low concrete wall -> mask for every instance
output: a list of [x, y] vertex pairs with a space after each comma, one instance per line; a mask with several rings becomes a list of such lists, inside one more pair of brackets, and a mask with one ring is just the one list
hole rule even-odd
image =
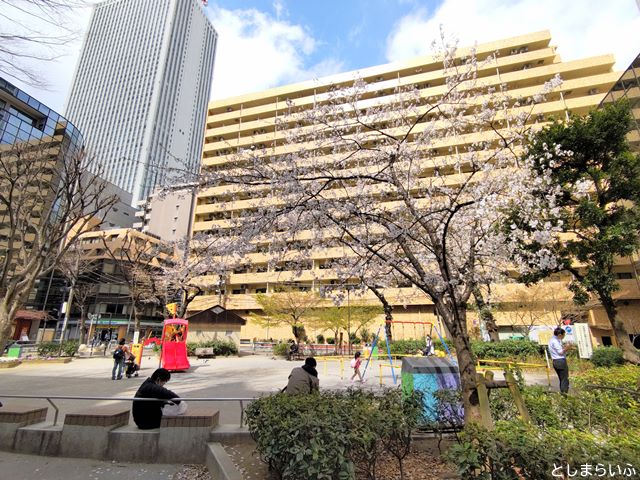
[[112, 430], [108, 433], [108, 446], [106, 454], [108, 459], [125, 462], [138, 463], [153, 463], [157, 461], [159, 437], [160, 437], [160, 429], [140, 430], [136, 425], [128, 425], [123, 427]]
[[183, 416], [163, 416], [158, 443], [157, 461], [163, 463], [174, 463], [178, 462], [193, 463], [204, 463], [206, 455], [206, 445], [209, 440], [209, 436], [213, 428], [218, 424], [219, 412], [201, 408], [189, 409], [188, 414]]
[[24, 453], [48, 456], [58, 456], [59, 452], [60, 441], [62, 433], [62, 425], [55, 426], [44, 423], [40, 423], [23, 427], [18, 429], [15, 437], [14, 450], [19, 452]]
[[218, 480], [243, 480], [243, 476], [237, 468], [220, 443], [215, 442], [207, 444], [206, 459], [206, 466], [212, 477]]
[[48, 408], [36, 409], [15, 409], [0, 411], [0, 450], [15, 451], [23, 453], [53, 456], [76, 457], [139, 463], [195, 463], [204, 464], [207, 458], [208, 444], [212, 431], [218, 424], [219, 412], [204, 408], [192, 408], [187, 415], [163, 417], [160, 429], [140, 430], [134, 425], [129, 425], [129, 409], [115, 406], [104, 406], [81, 412], [67, 414], [63, 425], [54, 426], [44, 422]]
[[107, 458], [109, 438], [109, 432], [113, 429], [127, 425], [129, 420], [129, 410], [121, 407], [109, 407], [105, 406], [82, 412], [66, 415], [62, 432], [59, 452], [61, 456], [86, 458], [103, 459]]
[[13, 450], [16, 433], [19, 428], [41, 422], [45, 420], [48, 408], [39, 408], [21, 407], [17, 406], [0, 410], [0, 449], [9, 450]]

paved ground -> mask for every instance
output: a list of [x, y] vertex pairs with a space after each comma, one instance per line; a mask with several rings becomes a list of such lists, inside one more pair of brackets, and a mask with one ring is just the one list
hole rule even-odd
[[172, 479], [176, 473], [182, 469], [182, 465], [150, 464], [142, 465], [106, 462], [92, 460], [45, 457], [0, 452], [0, 478], [10, 480], [130, 480], [140, 479], [155, 480]]
[[[0, 369], [0, 400], [6, 405], [48, 406], [45, 400], [23, 400], [2, 398], [3, 394], [126, 397], [132, 397], [140, 384], [158, 365], [157, 357], [144, 356], [139, 377], [114, 381], [110, 378], [113, 360], [108, 357], [78, 358], [67, 364], [25, 364], [9, 369]], [[304, 363], [299, 361], [290, 362], [263, 355], [242, 356], [207, 360], [192, 359], [192, 367], [188, 372], [174, 373], [167, 387], [183, 397], [199, 398], [203, 397], [222, 398], [254, 397], [278, 391], [285, 385], [291, 369]], [[158, 479], [171, 479], [182, 467], [177, 465], [137, 465], [94, 461], [90, 460], [41, 457], [0, 452], [0, 478], [19, 480], [67, 480]], [[351, 387], [349, 361], [345, 359], [342, 365], [337, 361], [320, 361], [318, 367], [321, 388], [338, 389]], [[240, 407], [237, 401], [205, 402], [219, 410], [221, 423], [238, 424], [240, 420]], [[56, 400], [60, 413], [59, 423], [67, 412], [115, 402], [104, 401]], [[371, 363], [362, 388], [379, 389], [380, 368], [378, 362]], [[545, 373], [526, 373], [527, 383], [547, 384]], [[383, 385], [393, 385], [390, 367], [383, 367]], [[557, 378], [552, 373], [552, 381], [557, 390]], [[53, 409], [49, 408], [49, 421], [53, 421]], [[388, 364], [386, 359], [379, 363]]]
[[[0, 400], [8, 405], [19, 403], [23, 405], [47, 405], [45, 400], [27, 400], [3, 399], [2, 394], [48, 395], [126, 397], [132, 397], [143, 380], [158, 366], [156, 357], [144, 357], [139, 377], [114, 381], [110, 377], [113, 360], [107, 357], [77, 358], [67, 364], [25, 364], [9, 369], [0, 369]], [[260, 355], [220, 358], [208, 360], [192, 359], [192, 368], [186, 373], [174, 373], [167, 387], [182, 396], [196, 398], [206, 397], [225, 398], [253, 397], [277, 391], [285, 385], [291, 369], [304, 362], [291, 362]], [[318, 369], [322, 388], [346, 388], [351, 382], [340, 379], [340, 363], [334, 361], [320, 363]], [[221, 423], [239, 423], [240, 417], [239, 402], [216, 402], [215, 407], [221, 411]], [[88, 407], [90, 403], [86, 401], [59, 400], [54, 402], [59, 406], [62, 420], [63, 414], [71, 410]], [[364, 388], [377, 388], [379, 379], [372, 374], [380, 372], [376, 364], [367, 375], [368, 381], [364, 384]], [[384, 382], [393, 384], [387, 367]], [[348, 361], [344, 361], [344, 376], [348, 374]], [[49, 408], [49, 419], [53, 420], [53, 409]], [[114, 403], [100, 400], [99, 405]]]
[[[107, 357], [79, 358], [67, 364], [25, 364], [9, 369], [0, 369], [0, 400], [7, 405], [15, 404], [41, 406], [49, 405], [43, 400], [22, 400], [1, 398], [3, 394], [88, 396], [120, 397], [132, 397], [143, 380], [150, 375], [157, 366], [157, 356], [144, 356], [139, 377], [114, 381], [110, 377], [113, 360]], [[221, 357], [209, 360], [192, 359], [192, 368], [186, 373], [174, 373], [167, 387], [185, 398], [229, 398], [254, 397], [278, 391], [285, 385], [291, 369], [304, 362], [280, 360], [262, 354], [239, 357]], [[349, 361], [345, 358], [342, 374], [340, 362], [336, 361], [319, 362], [318, 369], [321, 388], [337, 389], [346, 388], [351, 385]], [[240, 423], [240, 404], [236, 401], [209, 403], [221, 412], [220, 422], [228, 424]], [[63, 414], [71, 410], [88, 408], [91, 402], [78, 400], [55, 400], [61, 412], [59, 421], [63, 421]], [[379, 389], [379, 363], [372, 362], [367, 372], [363, 388]], [[546, 375], [542, 373], [526, 373], [528, 383], [547, 384]], [[393, 385], [390, 367], [383, 367], [383, 385]], [[557, 378], [552, 373], [552, 381], [557, 389]], [[49, 420], [53, 420], [53, 409], [49, 408]], [[98, 406], [114, 402], [97, 401]], [[387, 364], [386, 360], [379, 362]]]

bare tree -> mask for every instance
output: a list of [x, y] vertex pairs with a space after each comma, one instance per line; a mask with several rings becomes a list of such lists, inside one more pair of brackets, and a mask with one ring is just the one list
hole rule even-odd
[[142, 316], [147, 307], [161, 307], [163, 302], [166, 298], [158, 281], [158, 274], [163, 263], [173, 263], [173, 253], [171, 247], [154, 238], [131, 229], [119, 230], [116, 236], [110, 235], [106, 232], [102, 239], [106, 254], [115, 263], [115, 274], [119, 276], [127, 287], [131, 305], [134, 322], [134, 334], [136, 338], [139, 336]]
[[[508, 246], [497, 228], [511, 202], [524, 202], [527, 208], [523, 215], [537, 215], [539, 202], [530, 193], [533, 183], [547, 181], [546, 176], [534, 176], [517, 154], [533, 122], [531, 114], [538, 99], [511, 99], [501, 87], [479, 80], [477, 71], [496, 67], [493, 56], [477, 62], [473, 51], [459, 52], [445, 41], [440, 52], [444, 82], [433, 96], [422, 96], [421, 89], [401, 86], [382, 93], [359, 79], [349, 86], [316, 93], [312, 107], [297, 107], [290, 101], [289, 114], [279, 118], [278, 130], [286, 139], [286, 148], [273, 155], [255, 150], [240, 151], [231, 169], [206, 172], [213, 186], [228, 185], [226, 194], [236, 199], [238, 190], [252, 193], [251, 201], [235, 227], [247, 237], [273, 240], [273, 246], [286, 239], [308, 239], [308, 244], [326, 248], [341, 245], [351, 250], [349, 254], [390, 268], [395, 274], [427, 295], [453, 338], [457, 354], [466, 420], [479, 421], [480, 413], [476, 388], [476, 372], [466, 320], [467, 303], [477, 285], [498, 278], [508, 267]], [[543, 248], [539, 253], [541, 263], [554, 261]], [[552, 89], [560, 83], [554, 78], [545, 88]]]
[[0, 0], [0, 60], [0, 74], [16, 79], [33, 86], [43, 87], [47, 86], [46, 80], [34, 63], [54, 61], [61, 56], [61, 49], [78, 38], [76, 27], [72, 22], [72, 14], [76, 9], [87, 6], [87, 2], [80, 0]]
[[0, 224], [2, 235], [0, 242], [0, 295], [0, 346], [6, 342], [17, 310], [24, 304], [38, 277], [50, 273], [58, 264], [69, 248], [75, 244], [80, 234], [94, 225], [101, 224], [118, 197], [104, 195], [105, 182], [86, 173], [93, 161], [82, 152], [71, 153], [60, 147], [68, 140], [53, 137], [36, 143], [24, 142], [20, 144], [0, 146]]
[[[81, 313], [78, 325], [80, 336], [80, 343], [84, 344], [86, 341], [84, 326], [87, 316], [87, 311], [89, 298], [95, 295], [97, 289], [97, 285], [91, 278], [91, 273], [95, 271], [96, 267], [96, 263], [94, 259], [88, 257], [81, 244], [82, 240], [72, 245], [62, 257], [58, 268], [70, 284], [69, 297], [69, 305], [66, 315], [70, 315], [71, 305], [74, 304], [80, 308]], [[62, 332], [62, 339], [64, 336], [64, 332]]]

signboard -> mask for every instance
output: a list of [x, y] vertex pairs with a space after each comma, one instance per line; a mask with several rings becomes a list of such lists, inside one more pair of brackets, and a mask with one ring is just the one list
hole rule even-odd
[[575, 340], [578, 346], [579, 357], [587, 359], [592, 357], [593, 350], [589, 326], [587, 323], [577, 323], [572, 326]]
[[550, 330], [541, 330], [537, 332], [538, 339], [538, 343], [541, 345], [547, 346], [548, 345], [550, 340], [554, 333]]

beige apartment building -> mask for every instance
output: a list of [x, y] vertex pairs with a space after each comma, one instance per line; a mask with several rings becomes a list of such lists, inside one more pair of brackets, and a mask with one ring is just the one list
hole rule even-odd
[[[202, 163], [202, 171], [234, 168], [233, 155], [241, 149], [255, 149], [271, 156], [286, 151], [285, 134], [278, 120], [294, 101], [296, 108], [313, 107], [316, 96], [337, 87], [349, 85], [357, 76], [370, 84], [378, 98], [390, 97], [396, 87], [414, 85], [426, 96], [438, 95], [444, 83], [442, 63], [430, 55], [404, 61], [375, 67], [216, 101], [209, 103]], [[569, 112], [584, 114], [599, 105], [621, 74], [613, 71], [614, 59], [611, 54], [570, 61], [562, 61], [547, 30], [476, 46], [478, 62], [495, 53], [496, 59], [479, 67], [478, 77], [497, 88], [505, 84], [513, 96], [530, 96], [540, 91], [543, 84], [559, 74], [563, 84], [535, 108], [535, 119], [542, 124], [553, 118], [566, 118]], [[222, 285], [218, 276], [202, 278], [208, 286], [206, 293], [190, 305], [191, 314], [219, 304], [245, 318], [260, 309], [254, 294], [273, 292], [277, 286], [285, 284], [297, 289], [319, 291], [322, 286], [335, 283], [336, 277], [330, 266], [331, 258], [342, 255], [339, 249], [311, 252], [312, 261], [300, 275], [280, 266], [269, 268], [266, 255], [262, 253], [248, 254], [245, 265], [229, 273]], [[569, 278], [557, 274], [532, 291], [519, 284], [500, 284], [492, 287], [494, 301], [499, 303], [496, 313], [502, 336], [506, 337], [535, 325], [556, 325], [563, 315], [576, 312], [566, 287]], [[243, 201], [225, 202], [224, 187], [213, 187], [199, 192], [195, 208], [193, 233], [204, 232], [225, 225], [228, 219], [240, 214], [247, 204]], [[397, 289], [386, 289], [385, 294], [394, 305], [394, 319], [402, 321], [437, 321], [431, 300], [412, 286], [398, 285]], [[617, 295], [621, 313], [632, 332], [640, 333], [640, 293], [635, 261], [621, 259], [617, 269], [621, 288]], [[594, 343], [608, 343], [612, 339], [603, 309], [594, 304], [577, 313], [588, 319]], [[267, 329], [250, 321], [242, 327], [241, 338], [290, 338], [291, 334], [289, 327]], [[372, 293], [356, 299], [351, 293], [350, 304], [378, 304]], [[396, 338], [413, 337], [415, 328], [397, 328]], [[479, 326], [475, 313], [469, 312], [470, 327]], [[313, 338], [317, 332], [307, 328], [307, 332]], [[460, 58], [469, 53], [460, 49]], [[488, 131], [482, 135], [493, 135]]]

